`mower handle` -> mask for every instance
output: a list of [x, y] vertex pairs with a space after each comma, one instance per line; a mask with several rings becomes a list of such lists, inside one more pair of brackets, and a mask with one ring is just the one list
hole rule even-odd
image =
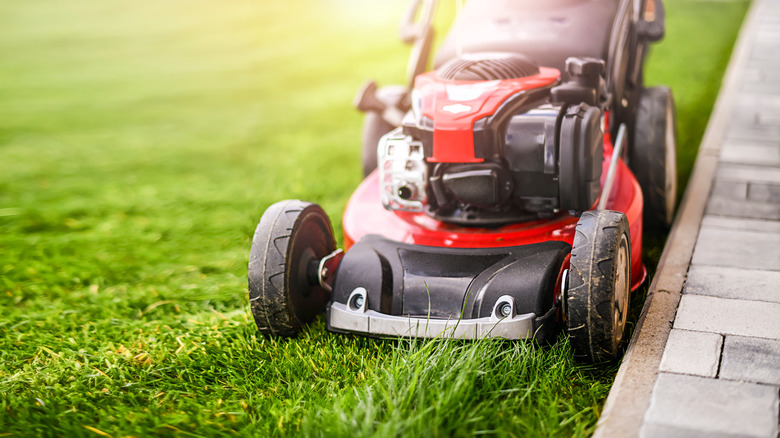
[[647, 0], [644, 10], [637, 25], [638, 35], [650, 42], [655, 42], [660, 40], [664, 37], [665, 31], [665, 9], [662, 0]]
[[[409, 89], [413, 88], [415, 77], [425, 71], [427, 66], [433, 39], [433, 20], [437, 4], [437, 0], [413, 0], [402, 19], [399, 31], [399, 35], [402, 41], [407, 44], [413, 44], [407, 69], [408, 85]], [[423, 9], [419, 21], [415, 19], [422, 6]]]
[[[399, 35], [402, 41], [406, 44], [411, 44], [423, 37], [427, 30], [432, 24], [433, 15], [436, 4], [436, 0], [412, 0], [404, 15], [400, 24]], [[419, 21], [414, 20], [423, 2], [425, 2], [425, 9]]]

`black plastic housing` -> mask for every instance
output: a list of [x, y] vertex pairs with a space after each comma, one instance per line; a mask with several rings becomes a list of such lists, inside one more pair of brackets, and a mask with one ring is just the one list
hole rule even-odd
[[578, 213], [588, 210], [598, 201], [601, 188], [600, 183], [602, 171], [603, 147], [601, 125], [601, 111], [597, 108], [584, 104], [567, 108], [562, 120], [560, 131], [560, 171], [559, 176], [560, 208]]
[[602, 74], [605, 68], [605, 63], [602, 59], [588, 58], [579, 58], [571, 57], [566, 60], [566, 68], [569, 75], [569, 80], [555, 87], [551, 91], [551, 102], [574, 104], [583, 103], [593, 106], [600, 106], [605, 86], [605, 82]]
[[506, 131], [503, 152], [504, 159], [513, 178], [514, 188], [513, 196], [516, 205], [526, 211], [539, 214], [549, 213], [559, 208], [558, 169], [559, 152], [558, 143], [558, 131], [563, 112], [561, 107], [547, 105], [512, 117]]
[[577, 0], [472, 0], [466, 4], [435, 56], [435, 69], [440, 67], [459, 53], [500, 52], [519, 53], [535, 61], [538, 65], [557, 68], [565, 75], [565, 60], [571, 56], [607, 59], [610, 46], [610, 36], [619, 7], [620, 0], [589, 1]]
[[533, 313], [539, 318], [550, 313], [555, 305], [553, 301], [555, 285], [565, 256], [572, 250], [566, 242], [555, 241], [519, 246], [480, 249], [444, 248], [399, 243], [377, 235], [368, 235], [347, 252], [336, 273], [332, 298], [333, 302], [346, 303], [350, 294], [355, 288], [362, 287], [367, 290], [368, 308], [388, 315], [424, 317], [439, 319], [478, 318], [490, 316], [495, 302], [503, 295], [513, 296], [517, 314]]

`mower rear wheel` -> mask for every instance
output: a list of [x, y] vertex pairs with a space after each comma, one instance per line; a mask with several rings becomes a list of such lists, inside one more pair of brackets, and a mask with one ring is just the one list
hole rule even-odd
[[376, 112], [366, 112], [363, 123], [362, 142], [363, 146], [362, 153], [362, 158], [363, 176], [367, 177], [377, 166], [378, 157], [377, 150], [378, 145], [380, 138], [395, 128], [392, 125], [385, 121], [380, 113]]
[[297, 335], [303, 326], [324, 311], [331, 294], [319, 285], [316, 269], [320, 260], [334, 251], [335, 246], [331, 222], [319, 205], [295, 200], [286, 200], [274, 204], [265, 211], [254, 233], [248, 267], [248, 284], [251, 310], [260, 333], [268, 335], [291, 337]]
[[666, 87], [653, 87], [642, 90], [640, 97], [635, 121], [634, 142], [629, 154], [629, 164], [642, 189], [644, 197], [644, 223], [646, 227], [665, 229], [671, 225], [676, 201], [677, 180], [676, 165], [676, 120], [673, 96], [671, 90]]
[[629, 226], [626, 216], [620, 212], [600, 210], [584, 212], [578, 222], [572, 248], [565, 307], [567, 329], [575, 356], [591, 362], [598, 362], [618, 359], [629, 309], [631, 252]]
[[[397, 127], [386, 121], [381, 113], [376, 111], [368, 111], [365, 115], [363, 123], [362, 138], [362, 157], [363, 177], [368, 176], [371, 172], [377, 168], [377, 149], [380, 138]], [[405, 97], [408, 93], [407, 87], [397, 85], [388, 85], [378, 89], [376, 93], [376, 98], [389, 107], [395, 107], [403, 112], [407, 110], [409, 105], [405, 101]]]

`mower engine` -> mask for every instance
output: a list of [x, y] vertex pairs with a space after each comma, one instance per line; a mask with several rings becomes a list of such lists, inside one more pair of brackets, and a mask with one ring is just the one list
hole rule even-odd
[[481, 53], [455, 58], [436, 71], [418, 76], [411, 97], [412, 109], [404, 117], [402, 126], [384, 136], [378, 144], [379, 170], [383, 206], [391, 210], [424, 212], [435, 219], [465, 226], [494, 226], [552, 217], [563, 210], [578, 214], [593, 207], [599, 196], [602, 165], [602, 132], [600, 102], [602, 62], [576, 59], [568, 65], [570, 81], [560, 86], [560, 73], [557, 69], [540, 68], [526, 58], [516, 54], [496, 53]]

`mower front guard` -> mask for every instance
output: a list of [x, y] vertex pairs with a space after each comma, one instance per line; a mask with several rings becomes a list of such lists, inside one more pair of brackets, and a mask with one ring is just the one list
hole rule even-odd
[[333, 332], [356, 333], [379, 337], [448, 337], [466, 339], [497, 337], [508, 339], [550, 339], [555, 336], [564, 275], [571, 246], [566, 243], [556, 241], [509, 247], [489, 248], [444, 248], [400, 243], [375, 235], [365, 237], [351, 248], [342, 259], [335, 276], [331, 301], [327, 309], [327, 328]]

